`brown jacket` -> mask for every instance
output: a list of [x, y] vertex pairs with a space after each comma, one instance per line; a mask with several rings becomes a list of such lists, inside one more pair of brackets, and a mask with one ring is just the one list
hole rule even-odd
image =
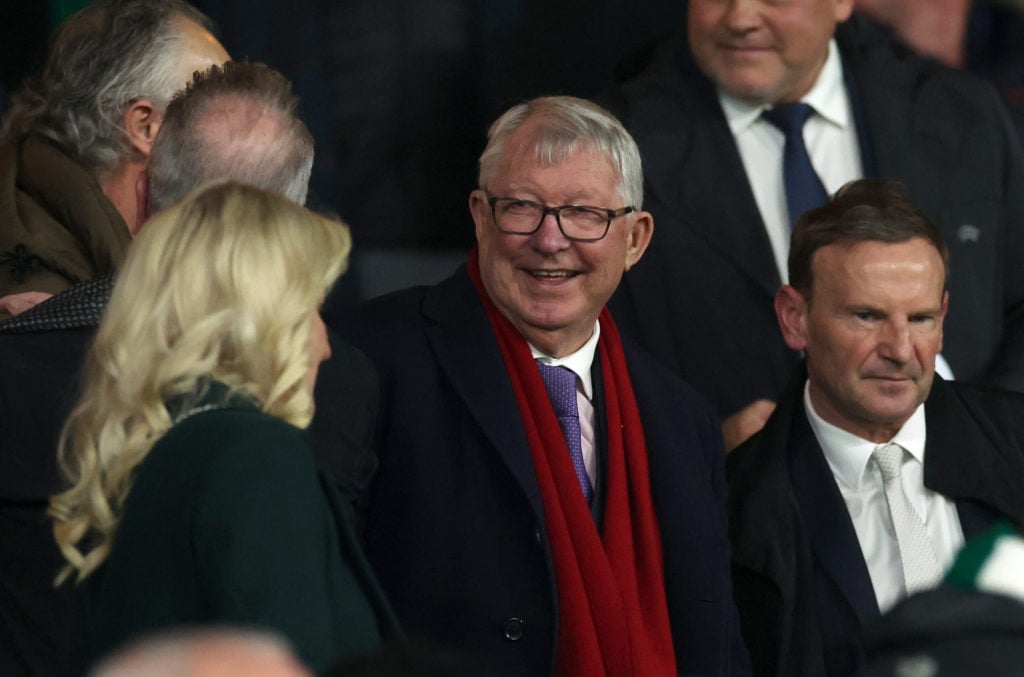
[[59, 292], [75, 283], [111, 273], [123, 260], [131, 235], [121, 215], [104, 194], [93, 175], [49, 142], [38, 137], [30, 137], [0, 146], [0, 296], [28, 291]]

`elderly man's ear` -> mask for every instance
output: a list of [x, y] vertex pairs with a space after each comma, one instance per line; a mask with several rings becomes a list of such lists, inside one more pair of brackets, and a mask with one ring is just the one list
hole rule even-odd
[[487, 202], [486, 193], [481, 189], [476, 189], [470, 192], [468, 203], [470, 211], [474, 222], [475, 234], [478, 241], [482, 237], [483, 231], [488, 225], [488, 219], [490, 216], [490, 208]]
[[151, 100], [144, 98], [140, 98], [129, 103], [123, 116], [124, 128], [128, 135], [132, 146], [142, 158], [148, 159], [154, 140], [162, 122], [163, 116]]
[[650, 243], [653, 235], [654, 224], [653, 217], [649, 212], [641, 211], [636, 214], [628, 233], [627, 238], [626, 263], [625, 268], [627, 271], [640, 260]]
[[789, 285], [783, 285], [778, 291], [775, 298], [775, 309], [779, 325], [785, 341], [789, 348], [798, 351], [805, 350], [807, 345], [806, 328], [806, 314], [808, 309], [806, 300], [796, 289]]

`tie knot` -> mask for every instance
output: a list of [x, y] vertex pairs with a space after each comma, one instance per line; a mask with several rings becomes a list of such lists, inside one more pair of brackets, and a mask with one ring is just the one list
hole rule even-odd
[[576, 402], [576, 374], [564, 367], [547, 365], [537, 360], [538, 367], [556, 414], [559, 417], [568, 415], [575, 416], [579, 414]]
[[803, 126], [814, 112], [813, 108], [808, 104], [800, 102], [794, 102], [777, 105], [763, 112], [762, 116], [786, 135], [802, 132]]
[[904, 449], [898, 444], [891, 443], [877, 446], [873, 452], [873, 456], [882, 473], [884, 482], [887, 483], [901, 476], [901, 468], [903, 459]]

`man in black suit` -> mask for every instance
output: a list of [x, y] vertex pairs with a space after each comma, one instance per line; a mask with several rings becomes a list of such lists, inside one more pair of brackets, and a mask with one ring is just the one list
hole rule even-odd
[[[57, 439], [75, 395], [77, 374], [113, 287], [113, 277], [107, 276], [76, 285], [0, 325], [0, 469], [0, 542], [7, 544], [0, 556], [0, 674], [72, 674], [76, 651], [75, 617], [65, 588], [55, 592], [51, 584], [62, 562], [45, 511], [49, 496], [63, 487], [56, 468]], [[313, 139], [298, 115], [298, 103], [286, 78], [261, 64], [230, 62], [197, 75], [191, 86], [168, 105], [164, 122], [153, 148], [148, 170], [148, 205], [154, 212], [168, 206], [205, 181], [232, 178], [278, 192], [300, 203], [305, 200], [313, 157]], [[313, 444], [320, 466], [357, 496], [376, 466], [368, 447], [377, 408], [377, 379], [372, 367], [362, 353], [331, 337], [332, 359], [324, 364], [315, 395], [319, 408], [311, 427]]]
[[946, 290], [949, 255], [937, 227], [907, 198], [899, 183], [861, 179], [842, 188], [828, 205], [807, 212], [795, 225], [789, 261], [790, 285], [780, 287], [774, 305], [786, 345], [806, 355], [763, 430], [731, 454], [728, 460], [730, 537], [733, 545], [734, 583], [745, 634], [758, 675], [850, 675], [863, 659], [862, 627], [908, 593], [935, 585], [964, 541], [988, 527], [997, 517], [1024, 515], [1024, 395], [945, 381], [935, 375], [935, 356], [944, 346], [944, 319], [952, 297]]
[[721, 440], [713, 412], [696, 394], [631, 344], [622, 342], [605, 305], [624, 272], [644, 254], [654, 225], [648, 212], [641, 211], [642, 177], [638, 148], [616, 119], [592, 103], [566, 96], [537, 99], [510, 109], [492, 125], [480, 163], [480, 182], [469, 198], [478, 243], [465, 267], [434, 287], [405, 290], [366, 304], [355, 340], [377, 365], [381, 380], [382, 423], [377, 451], [380, 467], [371, 487], [366, 519], [366, 550], [407, 631], [470, 655], [500, 674], [735, 674], [748, 670], [729, 585]]
[[917, 57], [851, 11], [852, 0], [745, 1], [688, 0], [687, 38], [668, 41], [626, 70], [610, 104], [636, 139], [645, 158], [648, 205], [660, 228], [645, 259], [627, 275], [611, 305], [627, 333], [634, 333], [645, 347], [712, 401], [724, 418], [727, 448], [759, 428], [799, 357], [787, 348], [775, 323], [771, 299], [785, 277], [790, 225], [799, 214], [789, 214], [785, 181], [786, 137], [762, 113], [786, 103], [806, 104], [809, 117], [794, 141], [802, 140], [824, 197], [852, 179], [874, 176], [901, 179], [913, 199], [938, 224], [957, 264], [948, 285], [955, 302], [947, 320], [943, 357], [957, 381], [982, 382], [1024, 392], [1024, 266], [1024, 174], [1020, 146], [996, 92], [976, 78]]

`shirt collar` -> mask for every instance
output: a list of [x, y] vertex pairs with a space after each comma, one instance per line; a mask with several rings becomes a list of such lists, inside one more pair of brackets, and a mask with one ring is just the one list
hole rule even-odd
[[[816, 113], [829, 123], [844, 129], [851, 123], [850, 114], [843, 77], [841, 58], [836, 43], [833, 38], [829, 43], [828, 57], [813, 87], [801, 100], [812, 106]], [[771, 107], [769, 104], [750, 104], [728, 94], [719, 88], [718, 93], [719, 99], [731, 131], [734, 136], [740, 134], [758, 121], [763, 111]]]
[[850, 110], [844, 80], [841, 60], [836, 42], [833, 38], [829, 44], [829, 53], [825, 64], [814, 86], [802, 100], [812, 106], [817, 114], [835, 126], [846, 128], [851, 122]]
[[[855, 490], [860, 489], [865, 479], [868, 463], [874, 450], [878, 444], [864, 439], [835, 426], [821, 418], [813, 407], [809, 393], [809, 381], [804, 388], [803, 401], [808, 420], [834, 476], [848, 487]], [[914, 459], [923, 464], [925, 447], [926, 432], [924, 403], [922, 403], [890, 441], [899, 445], [908, 451]]]
[[578, 377], [583, 393], [588, 400], [593, 400], [593, 383], [591, 370], [600, 333], [600, 322], [595, 321], [593, 334], [583, 346], [573, 353], [561, 358], [554, 358], [545, 354], [528, 342], [533, 358], [546, 365], [553, 366], [561, 366], [570, 370]]

